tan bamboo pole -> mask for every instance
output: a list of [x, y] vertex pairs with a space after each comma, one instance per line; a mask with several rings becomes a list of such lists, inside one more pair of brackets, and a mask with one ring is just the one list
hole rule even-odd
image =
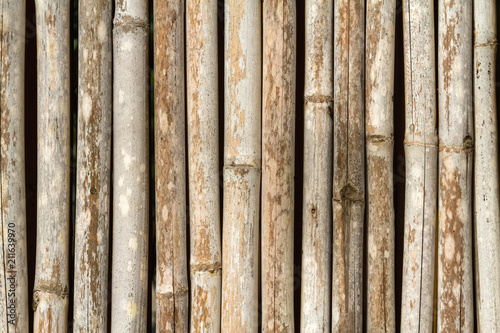
[[259, 249], [259, 217], [261, 166], [261, 1], [249, 0], [228, 0], [225, 5], [225, 72], [224, 76], [225, 106], [224, 180], [223, 226], [222, 315], [222, 332], [256, 332], [258, 327], [258, 283], [259, 269], [258, 265]]
[[332, 134], [333, 56], [333, 0], [305, 0], [305, 39], [304, 132], [303, 219], [303, 226], [301, 288], [301, 323], [300, 331], [307, 332], [324, 332], [330, 330], [331, 309], [330, 305], [331, 299], [330, 293], [331, 283], [331, 206], [332, 154]]
[[93, 1], [79, 0], [79, 58], [78, 115], [76, 210], [75, 240], [74, 311], [73, 329], [77, 332], [107, 332], [109, 239], [109, 214], [110, 192], [112, 89], [112, 40], [111, 36], [112, 20], [112, 1], [108, 0]]
[[186, 174], [185, 151], [186, 147], [185, 132], [185, 100], [184, 31], [185, 0], [154, 0], [155, 49], [154, 53], [155, 73], [155, 138], [156, 234], [157, 263], [156, 278], [156, 324], [157, 332], [188, 332], [188, 278], [186, 232]]
[[293, 263], [294, 247], [294, 185], [295, 113], [296, 53], [296, 0], [270, 0], [263, 3], [263, 95], [262, 99], [263, 113], [263, 132], [262, 152], [263, 156], [262, 179], [262, 324], [262, 332], [294, 332], [294, 267]]
[[364, 172], [364, 54], [365, 2], [360, 0], [340, 0], [335, 3], [334, 80], [334, 135], [333, 190], [333, 263], [332, 312], [332, 332], [361, 332], [362, 328], [363, 307], [362, 303], [363, 295], [362, 287], [363, 263], [364, 198], [365, 194]]
[[474, 84], [474, 110], [476, 139], [474, 172], [475, 182], [475, 221], [476, 297], [478, 328], [478, 332], [500, 332], [500, 204], [498, 158], [498, 146], [496, 84], [495, 70], [498, 43], [497, 39], [496, 0], [474, 0], [474, 7]]
[[367, 295], [367, 332], [395, 332], [395, 321], [394, 240], [394, 231], [393, 158], [393, 108], [395, 44], [395, 18], [396, 0], [367, 0], [366, 39], [366, 139], [368, 208]]
[[2, 264], [0, 268], [0, 332], [28, 332], [29, 325], [28, 290], [26, 234], [25, 166], [24, 133], [24, 114], [25, 32], [25, 18], [26, 4], [25, 0], [0, 0], [0, 111], [1, 115], [0, 124], [1, 141], [0, 148], [1, 153], [0, 160], [1, 221], [3, 236], [0, 242], [2, 253]]
[[113, 34], [113, 185], [113, 235], [111, 329], [112, 333], [145, 332], [148, 320], [147, 316], [148, 252], [148, 163], [148, 67], [148, 2], [144, 0], [116, 0]]
[[37, 236], [36, 265], [33, 306], [34, 310], [34, 332], [66, 332], [68, 319], [68, 279], [69, 231], [70, 167], [70, 108], [69, 41], [70, 7], [68, 1], [52, 1], [36, 0], [37, 54], [37, 85], [38, 95], [37, 99], [38, 111], [37, 129], [38, 133], [37, 200]]
[[439, 118], [439, 199], [438, 278], [437, 331], [442, 332], [472, 332], [474, 328], [472, 270], [472, 215], [471, 208], [473, 135], [472, 56], [472, 1], [440, 0], [438, 8], [439, 33], [438, 52]]
[[403, 9], [405, 88], [405, 139], [406, 177], [405, 214], [402, 297], [401, 320], [401, 332], [431, 332], [433, 328], [434, 274], [437, 209], [437, 155], [436, 104], [435, 52], [434, 15], [434, 0], [405, 0]]
[[187, 43], [187, 79], [189, 182], [190, 230], [191, 256], [190, 260], [191, 276], [191, 332], [220, 332], [222, 260], [220, 224], [219, 149], [218, 97], [217, 0], [188, 0], [186, 29]]

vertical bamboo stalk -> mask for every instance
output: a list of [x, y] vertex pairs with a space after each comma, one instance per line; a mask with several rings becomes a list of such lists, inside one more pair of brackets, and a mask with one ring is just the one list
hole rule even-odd
[[476, 139], [475, 166], [475, 221], [476, 281], [476, 297], [478, 328], [479, 332], [500, 332], [500, 204], [498, 158], [497, 108], [495, 68], [498, 44], [497, 40], [496, 1], [492, 0], [474, 0], [474, 29], [475, 33], [474, 50], [474, 110]]
[[293, 307], [294, 277], [293, 255], [294, 215], [295, 112], [296, 54], [296, 0], [271, 0], [264, 2], [263, 25], [263, 95], [262, 99], [263, 109], [263, 137], [262, 148], [263, 158], [262, 191], [262, 332], [294, 332], [294, 311]]
[[406, 102], [405, 115], [405, 138], [406, 178], [404, 243], [401, 327], [401, 332], [431, 332], [433, 327], [435, 234], [437, 214], [437, 150], [436, 105], [435, 56], [434, 14], [434, 0], [404, 0], [404, 35], [405, 97]]
[[333, 0], [305, 0], [305, 52], [304, 121], [304, 149], [303, 226], [301, 288], [301, 332], [326, 332], [330, 330], [331, 309], [330, 305], [331, 299], [331, 208], [332, 154], [332, 117], [333, 71]]
[[112, 2], [108, 0], [93, 1], [79, 0], [79, 61], [77, 171], [76, 201], [74, 313], [73, 329], [78, 332], [107, 332], [108, 285], [109, 207], [110, 185], [112, 92], [112, 40], [111, 36], [112, 14]]
[[225, 127], [223, 227], [223, 253], [222, 332], [257, 332], [258, 322], [258, 293], [259, 215], [261, 168], [261, 1], [249, 0], [229, 0], [225, 5]]
[[333, 209], [333, 272], [332, 303], [332, 332], [362, 332], [362, 300], [364, 205], [365, 190], [364, 177], [364, 66], [365, 2], [360, 0], [340, 0], [335, 3], [334, 54], [335, 69], [334, 74], [334, 124]]
[[395, 16], [396, 0], [367, 0], [366, 34], [366, 139], [368, 210], [368, 261], [367, 279], [368, 283], [367, 292], [367, 332], [395, 332], [395, 324], [394, 237], [393, 170], [393, 110], [395, 43]]
[[61, 0], [53, 1], [36, 0], [37, 54], [38, 121], [37, 126], [38, 135], [37, 232], [36, 267], [34, 293], [34, 332], [67, 332], [68, 298], [69, 212], [70, 186], [70, 87], [69, 62], [69, 31], [70, 21], [69, 2]]
[[155, 125], [156, 227], [157, 260], [156, 283], [156, 322], [157, 332], [188, 332], [188, 282], [186, 236], [186, 174], [185, 151], [186, 147], [185, 128], [185, 111], [184, 20], [185, 0], [154, 0], [155, 36], [155, 50], [154, 54], [155, 70]]
[[218, 103], [217, 0], [187, 0], [187, 81], [189, 177], [191, 248], [190, 266], [191, 270], [191, 332], [220, 332], [221, 290], [222, 261], [221, 256], [219, 165], [219, 144]]
[[25, 18], [26, 0], [0, 0], [0, 111], [1, 115], [0, 124], [1, 140], [0, 149], [1, 153], [0, 160], [1, 183], [0, 188], [1, 225], [3, 236], [0, 241], [2, 253], [2, 265], [0, 269], [0, 332], [28, 332], [28, 290], [26, 232], [25, 172], [24, 129], [24, 104]]
[[471, 201], [473, 136], [472, 85], [472, 1], [439, 0], [439, 29], [438, 71], [439, 97], [439, 197], [438, 201], [439, 217], [438, 262], [438, 309], [437, 328], [439, 332], [457, 331], [464, 332], [472, 332], [474, 328], [472, 272], [472, 223]]
[[111, 331], [115, 333], [134, 332], [145, 332], [148, 319], [146, 315], [147, 309], [148, 257], [148, 104], [147, 84], [148, 80], [148, 1], [116, 0], [113, 34], [113, 51], [114, 57], [113, 80], [113, 197], [113, 235]]

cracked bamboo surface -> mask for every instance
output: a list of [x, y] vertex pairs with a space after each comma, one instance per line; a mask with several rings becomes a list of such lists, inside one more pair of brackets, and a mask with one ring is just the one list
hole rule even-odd
[[498, 159], [497, 113], [495, 68], [498, 43], [497, 39], [496, 0], [474, 0], [474, 7], [474, 102], [475, 138], [475, 184], [474, 199], [475, 209], [476, 299], [478, 332], [500, 332], [500, 205]]
[[293, 298], [294, 286], [293, 243], [294, 231], [294, 179], [295, 119], [296, 47], [296, 0], [270, 0], [264, 2], [263, 25], [263, 95], [262, 99], [263, 111], [263, 135], [262, 150], [263, 158], [262, 181], [262, 316], [262, 332], [295, 332]]
[[405, 79], [405, 151], [406, 165], [405, 196], [403, 274], [401, 320], [401, 332], [432, 332], [433, 327], [435, 240], [437, 213], [437, 156], [435, 50], [434, 19], [434, 2], [430, 0], [409, 0], [404, 2], [403, 15], [404, 23], [404, 57]]
[[335, 18], [334, 39], [334, 116], [333, 207], [333, 266], [332, 289], [332, 332], [361, 332], [363, 316], [363, 281], [363, 244], [365, 187], [364, 174], [364, 56], [365, 34], [365, 2], [360, 0], [340, 0], [335, 3], [334, 14]]
[[261, 2], [252, 0], [229, 0], [225, 5], [225, 68], [224, 81], [225, 103], [224, 182], [223, 227], [222, 314], [221, 325], [222, 332], [256, 332], [258, 328], [259, 222], [261, 165]]
[[187, 0], [187, 82], [189, 179], [190, 237], [191, 256], [190, 261], [191, 287], [191, 332], [220, 332], [222, 259], [221, 242], [220, 190], [219, 181], [219, 135], [217, 42], [217, 0]]
[[331, 307], [331, 216], [332, 146], [332, 131], [333, 57], [333, 0], [305, 0], [305, 58], [304, 115], [304, 160], [303, 191], [303, 224], [301, 288], [301, 297], [300, 332], [326, 332], [330, 331]]
[[66, 332], [68, 319], [68, 277], [70, 190], [70, 106], [69, 43], [70, 9], [69, 2], [61, 0], [57, 1], [36, 0], [37, 56], [37, 86], [38, 94], [37, 101], [38, 113], [37, 130], [38, 134], [37, 183], [37, 231], [36, 266], [34, 292], [34, 332]]
[[394, 236], [394, 231], [393, 158], [393, 105], [395, 50], [395, 14], [396, 0], [368, 0], [367, 4], [366, 31], [366, 141], [368, 211], [367, 292], [367, 332], [395, 332], [395, 325]]
[[472, 269], [472, 215], [471, 208], [473, 135], [472, 84], [472, 1], [440, 0], [438, 10], [439, 33], [438, 66], [439, 102], [439, 195], [438, 204], [439, 226], [438, 251], [438, 295], [437, 331], [442, 332], [472, 332], [474, 328]]
[[116, 0], [115, 5], [115, 13], [113, 33], [113, 150], [113, 243], [112, 276], [111, 331], [115, 333], [136, 332], [146, 332], [147, 320], [148, 247], [148, 177], [149, 173], [148, 152], [148, 55], [148, 1]]
[[1, 141], [0, 150], [0, 188], [1, 194], [0, 203], [1, 225], [3, 236], [0, 240], [1, 257], [0, 264], [0, 327], [0, 332], [28, 332], [29, 324], [27, 255], [26, 238], [26, 207], [25, 184], [24, 115], [25, 33], [25, 20], [26, 2], [22, 0], [0, 0], [0, 111], [1, 115], [0, 124]]
[[73, 329], [77, 332], [106, 332], [107, 326], [108, 292], [109, 228], [110, 178], [111, 154], [112, 78], [112, 2], [108, 0], [91, 1], [87, 0], [79, 0], [79, 51], [78, 118], [77, 167], [75, 240], [74, 311]]

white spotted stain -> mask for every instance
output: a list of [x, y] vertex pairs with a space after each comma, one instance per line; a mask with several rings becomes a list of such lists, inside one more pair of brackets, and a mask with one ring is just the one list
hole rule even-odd
[[119, 199], [119, 203], [118, 203], [122, 216], [127, 216], [128, 214], [129, 208], [129, 204], [127, 196], [123, 195], [120, 195]]

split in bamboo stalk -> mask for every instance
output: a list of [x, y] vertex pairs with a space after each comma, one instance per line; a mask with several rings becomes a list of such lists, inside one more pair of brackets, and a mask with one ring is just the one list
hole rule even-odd
[[0, 264], [0, 332], [28, 332], [29, 325], [28, 290], [26, 232], [25, 162], [24, 139], [24, 114], [25, 32], [25, 18], [26, 4], [25, 0], [0, 0], [0, 112], [1, 116], [0, 125], [1, 141], [0, 174], [0, 210], [3, 236], [0, 240], [1, 257]]
[[368, 215], [367, 302], [367, 332], [395, 332], [395, 325], [394, 236], [393, 169], [393, 108], [395, 44], [395, 16], [396, 0], [367, 0], [366, 39], [366, 144], [367, 166]]
[[155, 36], [155, 50], [154, 54], [155, 72], [155, 139], [156, 233], [157, 262], [156, 279], [156, 322], [157, 332], [188, 332], [188, 276], [186, 238], [186, 174], [185, 151], [186, 147], [185, 132], [185, 107], [184, 24], [185, 0], [154, 0]]
[[224, 181], [223, 245], [222, 320], [221, 318], [222, 332], [256, 332], [258, 327], [258, 295], [259, 217], [261, 166], [261, 1], [249, 0], [229, 0], [225, 5], [225, 124]]
[[148, 99], [148, 2], [144, 0], [137, 1], [127, 0], [116, 0], [113, 39], [114, 66], [113, 71], [113, 160], [113, 240], [111, 329], [114, 333], [137, 332], [146, 332], [147, 320], [148, 251]]
[[476, 296], [478, 331], [483, 332], [500, 332], [500, 204], [498, 158], [497, 106], [495, 68], [498, 44], [497, 39], [496, 0], [474, 0], [474, 29], [475, 33], [474, 50], [474, 107], [476, 142], [475, 147], [475, 224], [476, 276]]
[[264, 2], [263, 27], [263, 96], [262, 100], [263, 110], [263, 135], [262, 150], [263, 154], [262, 195], [262, 332], [294, 332], [294, 304], [293, 300], [294, 284], [293, 248], [294, 226], [294, 179], [295, 119], [296, 47], [296, 0], [270, 0]]
[[471, 205], [473, 146], [472, 52], [472, 1], [440, 0], [438, 9], [439, 33], [438, 67], [439, 101], [439, 197], [438, 201], [439, 217], [438, 257], [437, 328], [439, 332], [457, 331], [464, 332], [472, 332], [474, 328], [472, 266], [472, 216]]
[[218, 116], [217, 15], [217, 0], [187, 0], [187, 83], [189, 168], [190, 222], [191, 236], [190, 240], [191, 256], [190, 260], [191, 280], [191, 332], [220, 332], [221, 294], [221, 253], [219, 169], [219, 131]]
[[36, 0], [37, 54], [37, 85], [38, 95], [37, 99], [38, 113], [37, 129], [38, 133], [37, 186], [37, 231], [36, 266], [34, 292], [34, 332], [66, 332], [68, 319], [68, 279], [70, 188], [70, 90], [69, 53], [70, 5], [68, 1], [62, 0], [48, 1]]
[[434, 15], [434, 0], [406, 0], [404, 4], [404, 43], [405, 93], [406, 107], [405, 114], [405, 140], [406, 176], [405, 215], [401, 326], [401, 332], [431, 332], [433, 327], [435, 240], [437, 200], [437, 151], [436, 106], [435, 55]]
[[364, 68], [365, 1], [360, 0], [340, 0], [335, 2], [334, 53], [335, 57], [334, 86], [334, 117], [333, 208], [333, 247], [332, 332], [361, 332], [363, 315], [363, 287], [363, 262], [364, 199], [365, 195], [364, 168]]

